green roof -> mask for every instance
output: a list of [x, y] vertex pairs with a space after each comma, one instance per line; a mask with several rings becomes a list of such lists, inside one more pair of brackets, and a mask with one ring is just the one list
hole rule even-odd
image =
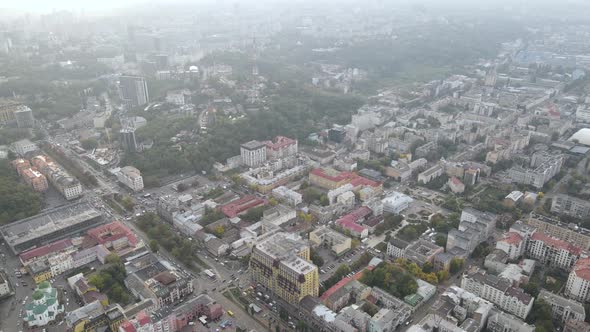
[[33, 294], [32, 296], [33, 300], [39, 300], [43, 298], [44, 296], [44, 292], [40, 290], [36, 290]]
[[42, 304], [38, 304], [33, 310], [33, 312], [36, 316], [37, 315], [44, 313], [46, 310], [47, 312], [47, 306]]
[[47, 299], [47, 300], [45, 304], [48, 306], [50, 306], [56, 303], [57, 300], [54, 298], [51, 298]]
[[415, 306], [423, 300], [423, 298], [421, 295], [417, 294], [412, 294], [405, 297], [404, 296], [404, 301], [410, 305], [413, 306]]

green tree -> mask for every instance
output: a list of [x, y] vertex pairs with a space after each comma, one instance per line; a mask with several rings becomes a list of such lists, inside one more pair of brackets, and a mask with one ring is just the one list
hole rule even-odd
[[446, 247], [447, 240], [447, 236], [443, 234], [437, 234], [435, 237], [435, 244], [444, 248]]
[[149, 246], [152, 252], [157, 253], [159, 249], [159, 245], [157, 241], [152, 239], [152, 240], [149, 241]]
[[459, 258], [456, 258], [456, 257], [452, 259], [450, 263], [450, 271], [452, 274], [456, 274], [457, 272], [461, 271], [464, 265], [464, 260]]
[[88, 138], [90, 139], [81, 140], [80, 143], [83, 149], [84, 148], [86, 150], [92, 150], [97, 148], [98, 146], [98, 142], [97, 140], [93, 138]]

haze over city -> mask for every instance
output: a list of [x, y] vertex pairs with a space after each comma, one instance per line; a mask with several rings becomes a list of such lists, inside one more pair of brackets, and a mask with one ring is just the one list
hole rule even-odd
[[475, 332], [590, 332], [590, 60], [590, 2], [583, 0], [375, 0], [115, 1], [27, 0], [0, 4], [0, 331], [89, 331], [134, 332], [178, 331]]

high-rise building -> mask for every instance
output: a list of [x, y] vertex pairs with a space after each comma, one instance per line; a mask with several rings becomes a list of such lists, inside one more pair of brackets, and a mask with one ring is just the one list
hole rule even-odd
[[29, 107], [23, 105], [19, 105], [21, 106], [18, 106], [14, 113], [17, 123], [18, 127], [21, 128], [33, 128], [35, 124], [35, 120], [32, 111]]
[[135, 135], [135, 129], [131, 128], [123, 128], [120, 132], [120, 140], [122, 148], [126, 151], [134, 152], [138, 152], [138, 147]]
[[266, 145], [262, 142], [254, 140], [249, 142], [248, 142], [241, 145], [240, 150], [242, 159], [242, 163], [250, 167], [257, 167], [262, 165], [266, 161], [267, 157]]
[[280, 232], [271, 235], [260, 241], [253, 249], [250, 261], [250, 268], [252, 281], [263, 286], [284, 300], [292, 304], [298, 304], [301, 299], [309, 295], [317, 298], [319, 290], [319, 281], [318, 268], [310, 260], [310, 248], [306, 241], [302, 240], [299, 235]]
[[120, 90], [121, 98], [130, 106], [137, 106], [147, 104], [149, 101], [149, 93], [146, 81], [144, 77], [138, 76], [132, 76], [124, 75], [120, 77]]
[[14, 114], [17, 109], [21, 104], [12, 100], [8, 99], [0, 99], [0, 123], [5, 123], [10, 122], [15, 120], [15, 114]]

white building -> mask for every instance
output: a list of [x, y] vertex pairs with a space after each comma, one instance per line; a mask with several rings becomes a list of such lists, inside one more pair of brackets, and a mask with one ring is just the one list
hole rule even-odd
[[413, 202], [412, 198], [404, 194], [397, 192], [393, 191], [386, 196], [382, 201], [383, 205], [383, 210], [390, 213], [397, 214], [401, 213], [404, 210], [409, 207], [409, 205]]
[[580, 303], [570, 299], [565, 298], [542, 289], [537, 298], [542, 299], [551, 306], [553, 319], [562, 323], [563, 325], [568, 319], [583, 321], [585, 320], [585, 311], [584, 306]]
[[526, 243], [523, 238], [519, 233], [515, 232], [508, 232], [504, 234], [503, 238], [498, 240], [496, 244], [496, 248], [501, 250], [508, 254], [509, 260], [514, 260], [522, 256], [525, 252], [526, 247]]
[[141, 191], [144, 187], [143, 180], [141, 173], [137, 168], [130, 166], [124, 166], [117, 174], [117, 179], [123, 184], [135, 192]]
[[562, 240], [547, 235], [541, 232], [534, 232], [528, 241], [526, 251], [528, 256], [541, 262], [541, 263], [566, 270], [570, 270], [570, 269], [578, 259], [582, 253], [582, 249]]
[[434, 165], [428, 169], [418, 175], [418, 182], [423, 182], [421, 183], [426, 184], [428, 183], [434, 179], [442, 175], [444, 171], [443, 167], [439, 165]]
[[37, 146], [34, 143], [27, 139], [23, 139], [13, 143], [13, 148], [14, 152], [22, 156], [29, 152], [37, 150]]
[[587, 107], [580, 106], [576, 112], [576, 120], [577, 122], [590, 123], [590, 108], [585, 108]]
[[25, 306], [25, 314], [24, 321], [31, 327], [39, 327], [44, 326], [54, 321], [59, 314], [64, 312], [64, 306], [59, 304], [57, 290], [50, 285], [48, 281], [44, 281], [39, 284], [31, 297], [32, 301]]
[[566, 296], [567, 296], [581, 302], [585, 302], [590, 300], [590, 258], [584, 258], [578, 260], [571, 271], [568, 278], [566, 285], [565, 292]]
[[395, 259], [398, 258], [405, 258], [406, 251], [410, 244], [409, 243], [405, 241], [395, 237], [391, 237], [387, 245], [387, 253], [388, 257]]
[[190, 91], [186, 89], [183, 89], [179, 90], [167, 91], [166, 100], [169, 103], [174, 104], [180, 106], [184, 105], [188, 102], [190, 102]]
[[11, 290], [9, 284], [8, 278], [6, 278], [4, 273], [0, 271], [0, 298], [3, 297], [11, 292]]
[[302, 203], [302, 195], [299, 193], [284, 186], [280, 186], [272, 190], [272, 195], [278, 199], [289, 205], [294, 206], [298, 205], [298, 204]]
[[74, 268], [74, 261], [72, 256], [70, 252], [64, 252], [59, 254], [52, 256], [48, 258], [48, 264], [50, 267], [51, 273], [53, 277], [57, 276], [70, 270]]
[[512, 284], [509, 280], [497, 277], [489, 274], [485, 275], [481, 272], [477, 272], [463, 275], [461, 282], [461, 288], [495, 304], [501, 309], [522, 319], [526, 318], [533, 306], [534, 298], [527, 294], [520, 288], [511, 287]]
[[242, 158], [242, 163], [247, 166], [252, 167], [252, 168], [261, 166], [267, 159], [266, 154], [266, 145], [262, 142], [254, 140], [249, 142], [242, 144], [240, 148], [240, 154]]

